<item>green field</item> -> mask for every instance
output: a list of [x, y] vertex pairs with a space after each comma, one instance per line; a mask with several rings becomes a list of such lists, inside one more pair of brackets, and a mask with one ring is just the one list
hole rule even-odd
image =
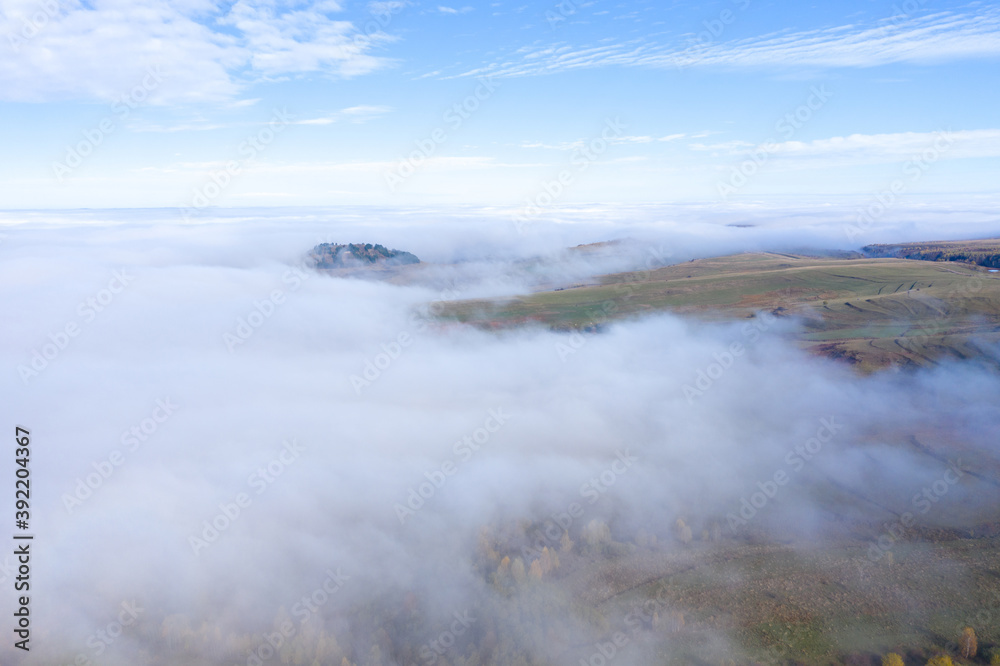
[[866, 370], [893, 364], [922, 365], [937, 363], [939, 359], [982, 357], [982, 344], [1000, 341], [1000, 277], [976, 265], [887, 258], [840, 259], [769, 253], [748, 253], [693, 261], [646, 271], [605, 275], [588, 282], [505, 300], [475, 300], [450, 303], [440, 314], [445, 319], [491, 328], [536, 324], [559, 328], [591, 328], [615, 320], [664, 310], [715, 321], [752, 317], [758, 311], [802, 318], [798, 343], [815, 353], [847, 360]]

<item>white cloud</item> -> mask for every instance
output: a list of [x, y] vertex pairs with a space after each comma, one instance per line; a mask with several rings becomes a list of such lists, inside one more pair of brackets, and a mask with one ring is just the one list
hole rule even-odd
[[349, 118], [354, 122], [363, 122], [369, 119], [383, 115], [392, 111], [392, 107], [383, 106], [359, 105], [342, 109], [340, 113]]
[[183, 123], [174, 125], [144, 124], [139, 124], [129, 125], [129, 130], [133, 132], [164, 133], [199, 131], [205, 131], [225, 128], [232, 125], [218, 123]]
[[634, 136], [626, 135], [609, 139], [609, 143], [642, 144], [647, 144], [657, 142], [670, 142], [687, 136], [683, 133], [673, 134], [660, 137], [646, 136]]
[[696, 151], [705, 152], [712, 152], [733, 153], [753, 148], [756, 144], [742, 140], [732, 140], [732, 141], [710, 144], [697, 143], [689, 144], [689, 148]]
[[[659, 137], [649, 136], [641, 136], [625, 135], [611, 138], [607, 141], [612, 144], [649, 144], [675, 141], [688, 135], [681, 133], [677, 133]], [[551, 144], [540, 142], [524, 142], [520, 144], [521, 148], [567, 151], [583, 148], [588, 141], [584, 139], [577, 139], [579, 140]]]
[[327, 10], [313, 8], [279, 13], [266, 4], [245, 0], [239, 0], [219, 23], [233, 26], [244, 36], [250, 52], [250, 67], [263, 76], [279, 76], [291, 73], [326, 71], [350, 76], [370, 72], [378, 67], [381, 60], [363, 53], [362, 41], [353, 44], [354, 25], [347, 21], [336, 21], [326, 17]]
[[895, 24], [889, 23], [860, 29], [855, 26], [847, 26], [710, 45], [703, 49], [680, 55], [690, 55], [695, 65], [755, 66], [793, 65], [829, 67], [868, 67], [897, 62], [929, 62], [963, 58], [990, 56], [1000, 53], [1000, 15], [992, 12], [984, 15], [961, 15], [942, 13]]
[[[359, 105], [342, 109], [325, 116], [292, 120], [289, 124], [298, 125], [327, 125], [343, 121], [361, 124], [392, 111], [392, 107], [371, 105]], [[179, 123], [174, 125], [140, 124], [129, 125], [129, 130], [136, 132], [153, 132], [157, 133], [189, 131], [200, 131], [245, 126], [251, 127], [258, 126], [259, 122], [250, 121], [228, 122], [202, 122]], [[247, 104], [237, 103], [229, 106], [239, 107], [247, 106]], [[253, 103], [259, 100], [248, 100]]]
[[926, 151], [936, 151], [942, 159], [953, 158], [1000, 157], [1000, 129], [983, 129], [954, 131], [889, 133], [881, 134], [854, 134], [807, 141], [785, 141], [759, 145], [739, 140], [715, 144], [691, 144], [690, 149], [735, 155], [744, 154], [759, 147], [765, 148], [773, 157], [816, 161], [825, 164], [830, 162], [847, 163], [875, 163], [901, 161], [920, 155]]
[[462, 14], [467, 13], [473, 11], [473, 7], [467, 6], [457, 9], [451, 7], [445, 6], [438, 6], [437, 8], [440, 13], [451, 14]]
[[354, 123], [363, 123], [392, 111], [392, 107], [365, 105], [360, 105], [342, 109], [333, 115], [295, 121], [292, 124], [305, 125], [326, 125], [345, 120]]
[[384, 16], [394, 14], [405, 7], [410, 3], [399, 0], [381, 0], [368, 3], [368, 9], [370, 13], [376, 16]]
[[335, 123], [337, 121], [336, 117], [331, 116], [329, 117], [322, 117], [307, 119], [296, 121], [292, 124], [305, 125], [326, 125]]
[[361, 35], [352, 23], [329, 16], [342, 8], [336, 1], [301, 3], [289, 8], [278, 3], [250, 0], [240, 0], [222, 12], [213, 2], [148, 0], [123, 4], [117, 0], [97, 0], [87, 5], [68, 1], [49, 14], [40, 11], [37, 2], [15, 0], [6, 4], [0, 22], [1, 48], [7, 51], [0, 60], [0, 100], [35, 102], [57, 99], [117, 100], [143, 82], [150, 67], [164, 75], [145, 100], [154, 104], [232, 100], [252, 82], [308, 73], [346, 78], [367, 73], [387, 64], [388, 60], [368, 53], [374, 45], [392, 39], [382, 32]]
[[540, 142], [525, 142], [519, 145], [521, 148], [554, 150], [565, 151], [576, 149], [582, 147], [583, 144], [582, 139], [570, 142], [564, 142], [556, 144], [551, 144]]
[[519, 49], [510, 57], [460, 75], [526, 76], [556, 73], [562, 71], [610, 66], [673, 68], [700, 66], [736, 67], [869, 67], [898, 62], [924, 63], [965, 58], [991, 57], [1000, 54], [1000, 13], [994, 10], [977, 14], [959, 14], [944, 12], [924, 17], [882, 22], [868, 26], [849, 25], [808, 31], [766, 35], [750, 39], [714, 42], [695, 42], [690, 45], [663, 44], [647, 39], [593, 46], [574, 46], [566, 43]]

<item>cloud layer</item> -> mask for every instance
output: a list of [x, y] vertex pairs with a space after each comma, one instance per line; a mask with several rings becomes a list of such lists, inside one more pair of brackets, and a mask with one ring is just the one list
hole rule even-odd
[[[56, 237], [44, 223], [10, 225], [0, 249], [6, 311], [3, 391], [14, 419], [33, 431], [38, 622], [48, 658], [69, 661], [78, 653], [95, 656], [88, 639], [133, 599], [144, 609], [142, 622], [109, 647], [99, 663], [135, 663], [180, 615], [229, 633], [259, 632], [339, 569], [349, 579], [317, 613], [322, 626], [369, 654], [368, 616], [399, 595], [411, 594], [434, 622], [495, 598], [473, 565], [479, 531], [542, 519], [579, 502], [588, 521], [607, 520], [619, 542], [643, 530], [669, 542], [678, 517], [700, 530], [719, 524], [763, 481], [786, 467], [788, 454], [822, 432], [825, 449], [750, 528], [765, 533], [777, 527], [796, 538], [842, 538], [818, 509], [858, 510], [850, 501], [813, 497], [813, 484], [830, 480], [878, 490], [880, 501], [897, 508], [945, 468], [902, 445], [914, 431], [933, 446], [976, 443], [982, 471], [1000, 463], [995, 441], [1000, 380], [971, 364], [906, 375], [857, 376], [843, 365], [807, 358], [784, 338], [787, 322], [710, 326], [663, 315], [619, 324], [586, 339], [534, 328], [502, 335], [427, 323], [427, 303], [483, 294], [517, 293], [540, 281], [566, 280], [624, 265], [651, 265], [649, 247], [677, 261], [717, 250], [788, 246], [824, 236], [708, 225], [668, 230], [651, 220], [626, 229], [592, 216], [579, 227], [552, 225], [525, 242], [497, 222], [412, 226], [414, 212], [383, 215], [304, 211], [282, 219], [256, 216], [181, 226], [130, 219], [114, 225], [97, 213], [94, 226], [64, 227]], [[467, 260], [460, 268], [441, 267], [418, 287], [320, 276], [297, 264], [303, 253], [320, 240], [369, 241], [414, 251], [425, 260]], [[637, 256], [555, 261], [551, 270], [522, 259], [619, 231], [645, 236]], [[947, 498], [966, 521], [991, 514], [997, 499], [960, 488]], [[960, 519], [952, 508], [928, 515], [928, 525], [947, 526]], [[696, 398], [686, 392], [702, 372], [716, 377]], [[574, 618], [582, 642], [601, 638], [587, 622]], [[728, 362], [719, 360], [736, 341], [747, 350]], [[51, 357], [32, 367], [36, 352]]]

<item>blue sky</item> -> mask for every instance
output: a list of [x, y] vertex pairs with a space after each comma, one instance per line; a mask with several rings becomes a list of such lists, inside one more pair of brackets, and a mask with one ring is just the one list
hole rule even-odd
[[409, 2], [212, 2], [208, 0], [5, 0], [0, 6], [0, 116], [4, 133], [0, 180], [0, 208], [175, 206], [190, 211], [222, 206], [479, 204], [541, 208], [551, 203], [691, 201], [738, 205], [768, 199], [814, 197], [862, 203], [889, 191], [912, 199], [995, 195], [1000, 154], [1000, 6], [979, 2], [893, 1], [814, 3], [725, 0], [713, 3], [580, 1], [446, 4]]

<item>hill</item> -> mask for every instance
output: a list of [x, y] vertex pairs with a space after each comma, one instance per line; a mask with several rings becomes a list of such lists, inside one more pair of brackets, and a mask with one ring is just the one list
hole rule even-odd
[[421, 263], [419, 259], [411, 253], [393, 249], [389, 249], [379, 244], [338, 244], [324, 243], [314, 247], [310, 254], [316, 268], [323, 269], [360, 268], [373, 267], [378, 265], [395, 266]]
[[815, 354], [843, 359], [866, 371], [889, 365], [929, 365], [943, 358], [993, 358], [986, 346], [1000, 341], [1000, 279], [984, 269], [959, 263], [947, 264], [892, 258], [848, 259], [767, 253], [747, 253], [692, 261], [648, 271], [608, 274], [593, 280], [510, 299], [485, 299], [448, 303], [441, 313], [442, 318], [486, 328], [499, 328], [529, 324], [565, 329], [599, 330], [608, 321], [666, 310], [713, 321], [748, 318], [763, 310], [779, 316], [800, 316], [804, 323], [797, 342]]

